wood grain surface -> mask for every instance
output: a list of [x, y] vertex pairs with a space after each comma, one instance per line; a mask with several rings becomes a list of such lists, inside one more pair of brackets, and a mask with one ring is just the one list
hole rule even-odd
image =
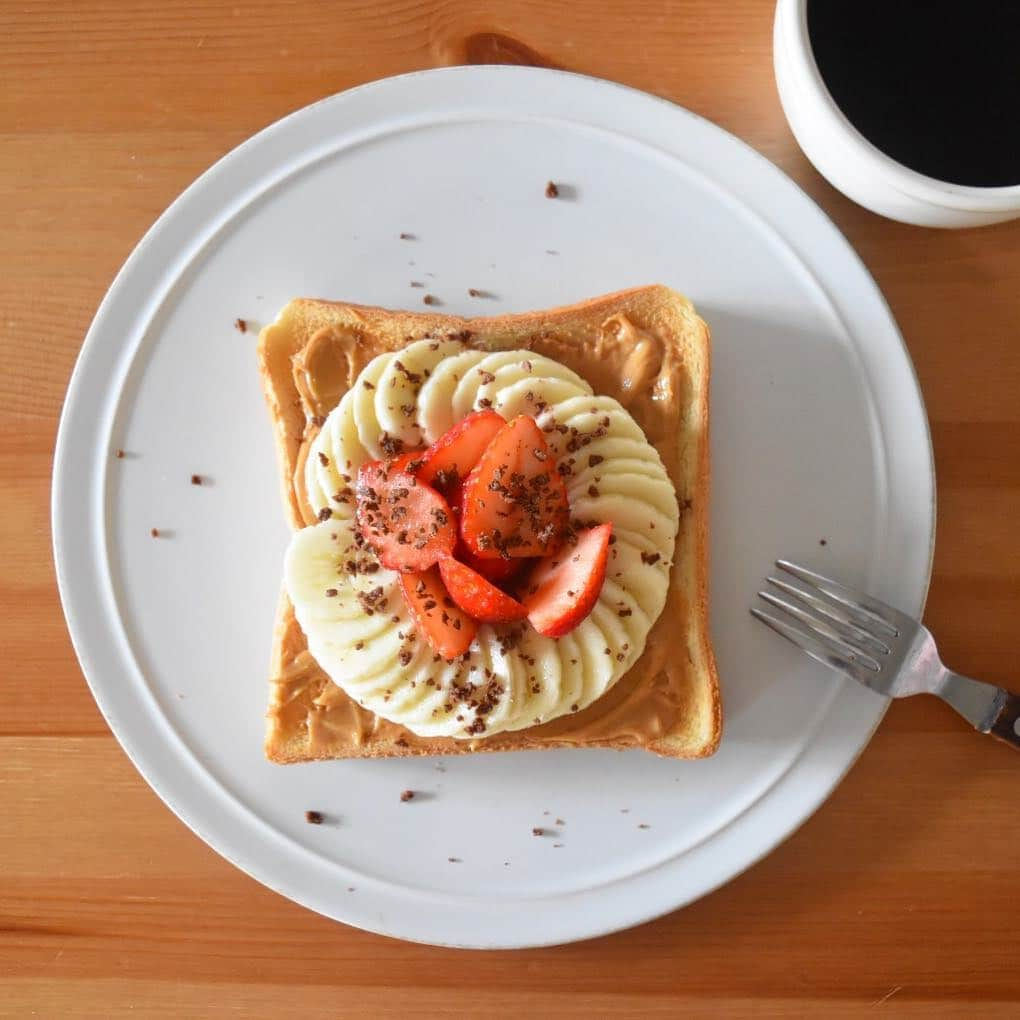
[[253, 132], [309, 102], [372, 79], [425, 67], [468, 62], [524, 62], [561, 67], [621, 81], [685, 105], [746, 140], [791, 175], [843, 229], [881, 285], [910, 347], [930, 414], [938, 472], [938, 544], [927, 620], [954, 668], [1004, 686], [1020, 687], [1020, 222], [974, 231], [934, 232], [883, 221], [835, 193], [804, 160], [783, 119], [772, 76], [770, 0], [586, 3], [377, 0], [233, 3], [0, 0], [0, 478], [0, 639], [5, 663], [0, 734], [0, 1016], [353, 1016], [484, 1015], [617, 1016], [854, 1014], [1018, 1016], [1020, 1000], [1016, 947], [1020, 886], [1020, 755], [971, 731], [943, 705], [923, 698], [894, 705], [866, 753], [828, 803], [784, 845], [742, 877], [685, 910], [616, 936], [553, 950], [463, 954], [400, 943], [335, 924], [288, 902], [241, 874], [192, 835], [149, 790], [110, 734], [87, 690], [65, 631], [51, 565], [48, 502], [53, 444], [61, 402], [84, 332], [116, 270], [152, 221], [197, 174]]

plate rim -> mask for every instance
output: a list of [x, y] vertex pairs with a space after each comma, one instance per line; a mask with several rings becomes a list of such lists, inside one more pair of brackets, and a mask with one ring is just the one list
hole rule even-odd
[[[824, 783], [792, 814], [793, 822], [779, 824], [773, 838], [756, 842], [754, 851], [735, 869], [727, 868], [722, 876], [701, 886], [696, 893], [677, 899], [668, 897], [653, 907], [585, 926], [576, 924], [570, 934], [550, 931], [548, 938], [524, 937], [507, 940], [462, 941], [416, 936], [391, 925], [374, 926], [362, 917], [344, 916], [292, 890], [287, 890], [241, 854], [227, 849], [222, 839], [204, 834], [179, 798], [167, 791], [136, 741], [122, 727], [112, 704], [106, 698], [88, 647], [88, 615], [75, 606], [68, 550], [75, 533], [65, 499], [67, 453], [72, 441], [70, 422], [83, 399], [85, 367], [98, 344], [111, 308], [121, 299], [130, 275], [165, 224], [172, 221], [182, 201], [227, 164], [243, 159], [248, 147], [316, 109], [349, 100], [353, 95], [382, 87], [400, 87], [425, 77], [449, 76], [562, 77], [581, 80], [585, 88], [621, 90], [645, 102], [651, 100], [671, 111], [698, 120], [749, 154], [770, 173], [799, 194], [799, 202], [816, 213], [839, 246], [857, 264], [861, 282], [866, 285], [896, 339], [911, 382], [927, 448], [926, 474], [929, 480], [927, 560], [918, 601], [922, 610], [930, 582], [934, 551], [935, 525], [935, 476], [930, 427], [915, 366], [886, 301], [863, 261], [831, 219], [794, 181], [750, 145], [697, 114], [660, 97], [621, 84], [572, 72], [495, 65], [424, 70], [372, 81], [322, 99], [289, 114], [258, 131], [206, 169], [176, 198], [148, 229], [119, 270], [99, 306], [82, 345], [68, 385], [55, 444], [51, 506], [53, 552], [62, 607], [75, 651], [94, 699], [120, 745], [153, 790], [188, 827], [226, 859], [264, 885], [317, 912], [352, 925], [386, 935], [432, 944], [470, 948], [519, 948], [561, 944], [613, 932], [652, 919], [710, 893], [756, 863], [799, 828], [832, 793], [866, 747], [887, 706], [870, 704], [868, 734], [832, 781]], [[161, 277], [148, 286], [144, 301], [127, 299], [135, 318], [160, 288]], [[741, 814], [749, 815], [791, 777], [784, 773], [769, 791]], [[802, 759], [815, 746], [832, 714], [831, 710], [801, 752]], [[224, 213], [221, 205], [209, 219], [198, 226], [199, 232]], [[105, 491], [105, 479], [96, 484], [101, 496]], [[122, 350], [113, 353], [115, 359], [124, 356]], [[188, 234], [197, 232], [193, 223]]]

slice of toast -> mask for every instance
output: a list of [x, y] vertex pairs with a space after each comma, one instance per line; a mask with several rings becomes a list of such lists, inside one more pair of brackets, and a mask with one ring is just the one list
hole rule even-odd
[[281, 596], [275, 628], [265, 754], [273, 762], [573, 747], [643, 748], [668, 757], [695, 758], [713, 754], [721, 736], [721, 705], [708, 625], [707, 589], [709, 331], [688, 300], [671, 289], [658, 285], [638, 288], [547, 311], [474, 319], [304, 299], [293, 300], [259, 336], [259, 365], [275, 433], [285, 509], [293, 528], [315, 523], [304, 493], [304, 457], [322, 422], [373, 356], [425, 337], [456, 337], [483, 349], [530, 349], [557, 359], [586, 379], [596, 393], [612, 396], [625, 405], [660, 454], [676, 490], [681, 513], [666, 605], [636, 663], [609, 691], [583, 711], [520, 731], [476, 739], [422, 738], [363, 709], [330, 680], [312, 658], [285, 592]]

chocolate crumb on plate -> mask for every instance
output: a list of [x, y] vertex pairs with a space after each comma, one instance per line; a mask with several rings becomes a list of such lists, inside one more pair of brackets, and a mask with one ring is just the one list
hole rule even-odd
[[117, 459], [123, 459], [126, 455], [124, 449], [118, 449], [114, 452]]
[[401, 232], [399, 235], [399, 239], [404, 240], [415, 240], [417, 236], [412, 233], [408, 232]]
[[552, 199], [558, 197], [560, 191], [555, 183], [551, 180], [547, 182], [545, 189], [545, 197]]
[[409, 285], [413, 288], [424, 288], [425, 285], [423, 281], [412, 280]]
[[423, 298], [423, 304], [431, 306], [439, 303], [437, 298], [431, 294], [426, 294]]
[[448, 862], [453, 863], [462, 863], [462, 859], [456, 857], [448, 857]]
[[160, 535], [159, 529], [154, 527], [150, 529], [150, 534], [152, 538], [158, 538]]
[[639, 829], [646, 830], [650, 828], [650, 825], [646, 823], [639, 823], [638, 826]]
[[197, 474], [192, 474], [190, 480], [192, 485], [199, 486], [203, 484], [203, 477]]
[[324, 822], [324, 817], [322, 813], [316, 810], [307, 810], [305, 813], [305, 819], [308, 824], [320, 825]]
[[534, 827], [532, 830], [532, 835], [537, 837], [541, 837], [545, 834], [545, 830], [540, 827]]
[[234, 325], [237, 330], [243, 334], [247, 332], [247, 321], [239, 317], [234, 320]]
[[400, 793], [400, 801], [405, 802], [412, 800], [415, 796], [415, 791], [408, 789], [406, 789]]
[[819, 540], [819, 545], [823, 547], [827, 545], [827, 541], [824, 537]]

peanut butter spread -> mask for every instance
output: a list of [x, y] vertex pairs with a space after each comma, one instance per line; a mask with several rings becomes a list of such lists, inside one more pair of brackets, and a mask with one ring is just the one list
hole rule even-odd
[[[677, 624], [691, 611], [674, 567], [665, 608], [651, 630], [644, 652], [627, 674], [586, 710], [523, 730], [469, 741], [446, 738], [422, 740], [402, 727], [367, 711], [332, 682], [308, 652], [304, 636], [291, 611], [282, 617], [278, 636], [281, 664], [269, 710], [270, 720], [286, 732], [307, 731], [312, 756], [326, 756], [329, 746], [354, 743], [370, 753], [372, 745], [398, 744], [409, 752], [454, 753], [466, 750], [499, 750], [527, 744], [644, 746], [672, 730], [677, 719], [691, 709], [684, 701], [689, 685], [677, 681], [692, 662], [685, 629]], [[681, 469], [681, 417], [689, 402], [690, 379], [677, 350], [619, 313], [605, 320], [597, 337], [580, 348], [571, 338], [538, 333], [526, 343], [513, 343], [559, 361], [585, 379], [595, 391], [615, 398], [630, 412], [660, 456], [673, 483], [686, 476]], [[305, 524], [316, 521], [305, 495], [304, 466], [309, 446], [323, 421], [373, 357], [393, 348], [364, 332], [327, 327], [319, 331], [292, 360], [294, 382], [306, 423], [293, 478], [293, 494]], [[677, 490], [681, 514], [677, 559], [696, 494]], [[478, 342], [464, 335], [467, 344]]]

